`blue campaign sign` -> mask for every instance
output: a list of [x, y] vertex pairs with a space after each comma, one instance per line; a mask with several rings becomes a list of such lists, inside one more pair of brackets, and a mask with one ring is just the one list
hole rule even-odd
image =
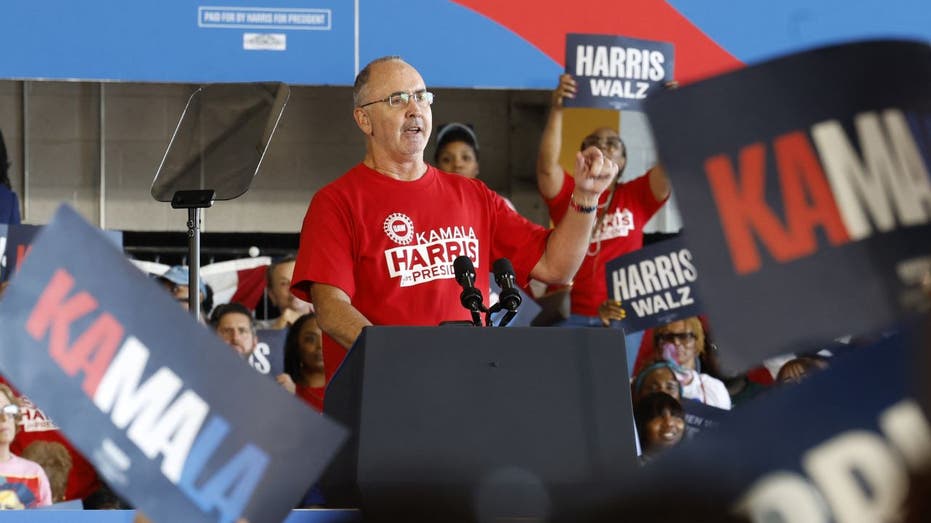
[[[4, 226], [7, 230], [5, 238], [0, 238], [0, 252], [3, 256], [2, 282], [8, 280], [19, 268], [31, 250], [31, 242], [43, 227], [38, 225], [19, 224]], [[118, 248], [122, 249], [123, 243], [123, 236], [122, 231], [107, 230], [103, 232]]]
[[72, 208], [63, 205], [33, 243], [31, 253], [0, 301], [0, 330], [4, 337], [0, 366], [9, 380], [45, 410], [112, 488], [157, 521], [231, 522], [243, 517], [251, 521], [281, 521], [318, 477], [344, 439], [345, 430], [310, 409], [269, 380], [258, 375], [214, 335], [187, 315], [159, 285], [137, 270], [105, 236], [82, 220]]
[[259, 341], [255, 349], [248, 359], [249, 364], [259, 373], [274, 378], [284, 372], [284, 346], [288, 331], [287, 329], [265, 329], [257, 331], [257, 336]]
[[[667, 500], [670, 492], [677, 492], [677, 503], [664, 509], [691, 515], [694, 521], [715, 521], [735, 508], [753, 521], [886, 521], [898, 514], [908, 489], [908, 473], [931, 460], [931, 427], [926, 413], [913, 398], [926, 377], [914, 369], [927, 345], [917, 343], [910, 335], [887, 331], [879, 342], [835, 357], [830, 367], [798, 383], [772, 389], [722, 418], [715, 431], [700, 435], [657, 457], [639, 476], [615, 490], [612, 509], [629, 516], [632, 512], [659, 508], [645, 506], [643, 500]], [[661, 509], [651, 515], [659, 520], [671, 515]]]
[[3, 253], [6, 269], [3, 275], [5, 281], [16, 272], [29, 252], [32, 241], [41, 228], [41, 226], [20, 224], [7, 226], [7, 235]]
[[6, 245], [8, 238], [8, 225], [0, 222], [0, 282], [7, 280], [7, 266]]
[[564, 100], [567, 107], [585, 107], [635, 111], [650, 94], [663, 88], [665, 84], [673, 79], [674, 61], [673, 44], [611, 35], [566, 34], [566, 47], [565, 71], [576, 79], [578, 90], [574, 98]]
[[[929, 156], [931, 149], [931, 93], [923, 87], [931, 84], [931, 49], [926, 42], [872, 41], [818, 49], [781, 58], [651, 97], [645, 105], [661, 159], [672, 180], [688, 233], [685, 238], [701, 275], [700, 291], [718, 343], [737, 349], [721, 352], [722, 364], [731, 369], [746, 369], [773, 355], [815, 348], [839, 337], [881, 328], [928, 305], [919, 288], [931, 260], [931, 190]], [[780, 336], [760, 336], [760, 332], [779, 332]]]
[[698, 275], [692, 253], [680, 236], [646, 246], [638, 250], [611, 260], [606, 265], [606, 274], [608, 294], [614, 301], [620, 301], [627, 316], [620, 323], [626, 332], [637, 332], [680, 319], [698, 315], [702, 309], [697, 290]]
[[716, 428], [722, 419], [728, 415], [731, 411], [722, 409], [708, 405], [696, 400], [683, 398], [681, 402], [685, 414], [686, 432], [686, 437], [691, 438], [703, 431]]

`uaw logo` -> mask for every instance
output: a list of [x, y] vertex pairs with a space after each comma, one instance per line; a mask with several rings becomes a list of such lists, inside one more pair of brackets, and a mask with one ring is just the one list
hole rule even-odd
[[604, 216], [600, 230], [594, 235], [592, 241], [599, 241], [628, 236], [635, 227], [633, 214], [628, 208], [622, 209], [617, 209], [613, 212]]
[[406, 215], [402, 213], [393, 213], [386, 218], [384, 225], [384, 231], [391, 240], [400, 245], [406, 245], [410, 244], [414, 237], [414, 228], [412, 220]]

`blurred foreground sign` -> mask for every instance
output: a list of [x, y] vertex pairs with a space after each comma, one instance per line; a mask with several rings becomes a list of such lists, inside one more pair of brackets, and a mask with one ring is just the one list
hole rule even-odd
[[32, 250], [0, 303], [0, 330], [4, 337], [0, 363], [6, 377], [44, 409], [115, 490], [156, 521], [282, 521], [314, 482], [342, 442], [345, 431], [252, 370], [214, 335], [195, 322], [154, 282], [137, 270], [105, 236], [82, 220], [71, 208], [63, 206], [32, 244]]
[[729, 368], [748, 368], [770, 355], [809, 348], [841, 336], [879, 329], [928, 304], [914, 292], [931, 265], [931, 182], [928, 171], [931, 147], [931, 47], [923, 43], [879, 41], [824, 48], [782, 58], [652, 97], [645, 103], [661, 156], [674, 185], [688, 235], [686, 240], [702, 276], [698, 286], [720, 347], [722, 362]]

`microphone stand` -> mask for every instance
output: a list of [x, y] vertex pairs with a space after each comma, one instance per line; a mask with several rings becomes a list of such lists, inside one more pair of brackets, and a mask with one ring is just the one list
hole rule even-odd
[[[500, 301], [486, 311], [485, 326], [494, 326], [491, 318], [492, 314], [505, 310]], [[502, 327], [510, 323], [517, 313], [516, 309], [512, 309], [508, 308], [506, 312], [499, 322], [497, 326]]]

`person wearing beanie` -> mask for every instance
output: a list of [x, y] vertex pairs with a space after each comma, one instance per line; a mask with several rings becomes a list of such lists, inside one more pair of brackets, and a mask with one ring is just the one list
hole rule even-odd
[[440, 127], [437, 133], [436, 144], [436, 150], [434, 160], [437, 167], [444, 171], [464, 176], [468, 178], [476, 178], [479, 173], [479, 148], [477, 138], [471, 126], [457, 122], [453, 122]]

